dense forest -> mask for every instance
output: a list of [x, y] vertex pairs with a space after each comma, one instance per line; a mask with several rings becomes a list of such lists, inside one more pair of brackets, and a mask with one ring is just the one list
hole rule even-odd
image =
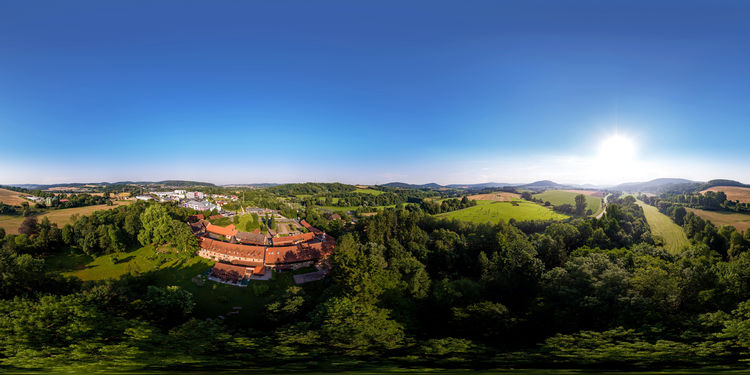
[[[137, 245], [155, 244], [179, 257], [191, 257], [197, 246], [184, 221], [192, 211], [168, 205], [138, 203], [82, 217], [62, 228], [43, 220], [25, 234], [0, 236], [0, 362], [5, 367], [61, 369], [232, 368], [299, 366], [306, 368], [333, 368], [335, 363], [443, 367], [659, 367], [731, 364], [750, 357], [750, 233], [731, 233], [730, 243], [740, 237], [744, 245], [724, 251], [694, 234], [695, 244], [678, 255], [656, 247], [642, 211], [633, 197], [613, 198], [603, 218], [574, 218], [566, 221], [506, 222], [479, 225], [436, 219], [416, 203], [385, 210], [347, 227], [324, 227], [338, 236], [338, 245], [331, 259], [332, 273], [321, 281], [271, 292], [264, 318], [241, 327], [196, 316], [193, 295], [177, 286], [156, 287], [148, 273], [89, 283], [50, 272], [45, 262], [49, 255], [71, 247], [90, 254], [115, 254]], [[315, 225], [336, 225], [311, 207], [298, 212]]]

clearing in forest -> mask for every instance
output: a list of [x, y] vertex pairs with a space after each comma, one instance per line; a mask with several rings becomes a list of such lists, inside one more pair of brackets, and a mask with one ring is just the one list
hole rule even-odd
[[363, 189], [359, 189], [359, 188], [353, 191], [356, 193], [363, 194], [376, 195], [380, 195], [384, 193], [383, 191], [367, 188]]
[[672, 221], [669, 217], [659, 212], [656, 207], [646, 204], [640, 200], [636, 202], [643, 208], [646, 219], [651, 229], [653, 235], [661, 237], [664, 242], [664, 246], [670, 253], [674, 254], [678, 253], [686, 246], [691, 245], [683, 229]]
[[592, 211], [592, 216], [595, 216], [603, 209], [602, 204], [602, 197], [594, 195], [595, 191], [581, 190], [547, 190], [547, 191], [533, 195], [534, 198], [540, 199], [545, 202], [549, 202], [554, 206], [569, 204], [575, 207], [575, 197], [580, 194], [584, 194], [586, 196], [587, 208]]

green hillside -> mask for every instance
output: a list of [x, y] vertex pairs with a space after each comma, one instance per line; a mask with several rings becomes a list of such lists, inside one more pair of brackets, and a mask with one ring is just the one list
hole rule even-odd
[[511, 219], [518, 221], [541, 220], [546, 220], [550, 219], [559, 220], [567, 218], [567, 216], [554, 212], [550, 209], [531, 202], [517, 200], [512, 202], [495, 202], [485, 201], [486, 203], [464, 209], [437, 215], [437, 217], [461, 220], [476, 223], [496, 223], [500, 220], [507, 221]]

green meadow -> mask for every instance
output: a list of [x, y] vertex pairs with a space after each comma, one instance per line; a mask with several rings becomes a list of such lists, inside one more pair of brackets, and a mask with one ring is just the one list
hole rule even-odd
[[[554, 206], [565, 204], [570, 204], [575, 206], [575, 197], [580, 193], [558, 190], [547, 190], [545, 192], [533, 195], [534, 198], [540, 199], [543, 201], [549, 201]], [[602, 208], [601, 199], [603, 198], [590, 195], [585, 195], [586, 197], [587, 209], [591, 209], [593, 215], [597, 215]]]
[[676, 224], [667, 216], [659, 212], [656, 207], [646, 204], [640, 200], [636, 202], [643, 208], [646, 219], [651, 229], [653, 235], [659, 236], [663, 239], [665, 248], [671, 253], [675, 254], [679, 252], [686, 246], [691, 244], [682, 228]]
[[477, 201], [478, 205], [460, 210], [436, 215], [438, 217], [458, 220], [476, 223], [496, 223], [500, 220], [508, 221], [511, 219], [518, 221], [541, 220], [561, 220], [567, 218], [567, 215], [560, 214], [538, 204], [526, 201], [518, 200], [510, 202]]
[[[152, 285], [161, 286], [177, 285], [192, 293], [196, 301], [195, 315], [205, 318], [214, 318], [221, 315], [241, 326], [246, 326], [264, 314], [264, 307], [272, 293], [280, 291], [294, 284], [291, 273], [274, 273], [271, 281], [251, 281], [247, 287], [238, 287], [214, 282], [207, 279], [203, 274], [213, 266], [214, 262], [197, 256], [176, 253], [162, 249], [156, 250], [151, 246], [146, 246], [128, 252], [94, 257], [83, 254], [72, 248], [69, 252], [48, 257], [45, 262], [50, 270], [87, 281], [93, 281], [109, 279], [118, 279], [127, 275], [146, 277], [150, 279]], [[238, 315], [230, 316], [225, 315], [236, 306], [242, 307]]]
[[364, 189], [358, 189], [354, 190], [355, 193], [364, 194], [376, 195], [380, 195], [384, 193], [383, 191], [376, 190], [368, 188]]

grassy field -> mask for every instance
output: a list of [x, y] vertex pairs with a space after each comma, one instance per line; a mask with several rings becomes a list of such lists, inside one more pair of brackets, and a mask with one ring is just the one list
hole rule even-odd
[[[583, 193], [584, 191], [577, 191], [553, 190], [547, 190], [545, 192], [533, 195], [534, 198], [538, 198], [545, 202], [548, 201], [554, 206], [565, 204], [570, 204], [575, 206], [575, 197], [578, 195]], [[601, 201], [601, 197], [590, 194], [584, 194], [586, 197], [587, 209], [591, 209], [593, 215], [597, 215], [602, 208]], [[596, 193], [592, 191], [585, 191], [587, 192]]]
[[511, 201], [515, 199], [520, 199], [520, 194], [513, 193], [507, 192], [492, 192], [494, 193], [481, 194], [477, 194], [466, 197], [471, 200], [484, 201]]
[[0, 188], [0, 202], [8, 205], [19, 206], [24, 202], [31, 204], [31, 202], [21, 197], [21, 193], [5, 189]]
[[672, 221], [669, 217], [659, 212], [657, 208], [639, 201], [637, 202], [644, 210], [644, 214], [653, 234], [661, 237], [664, 241], [665, 248], [671, 253], [675, 254], [680, 252], [684, 247], [689, 245], [690, 243], [683, 229]]
[[[43, 214], [36, 216], [41, 221], [45, 217], [49, 218], [50, 222], [55, 223], [60, 227], [64, 226], [66, 224], [72, 223], [71, 216], [75, 214], [84, 215], [89, 215], [95, 211], [112, 209], [122, 205], [130, 204], [134, 201], [115, 201], [113, 206], [103, 205], [98, 205], [72, 208], [55, 210], [50, 210]], [[16, 216], [0, 215], [0, 228], [4, 228], [8, 234], [17, 234], [19, 226], [25, 218], [21, 216]]]
[[380, 195], [384, 193], [385, 192], [377, 190], [366, 188], [364, 189], [357, 189], [353, 191], [356, 193], [365, 194], [376, 195]]
[[692, 212], [704, 219], [711, 221], [715, 226], [731, 225], [741, 231], [744, 231], [750, 229], [750, 215], [730, 212], [712, 211], [690, 208], [686, 208], [687, 210]]
[[[271, 292], [282, 290], [294, 284], [291, 273], [275, 274], [271, 281], [251, 281], [248, 287], [236, 287], [210, 281], [200, 275], [209, 269], [215, 262], [196, 256], [182, 255], [169, 252], [156, 252], [152, 246], [146, 246], [129, 252], [96, 257], [92, 257], [73, 251], [47, 258], [48, 267], [52, 270], [88, 281], [94, 280], [115, 279], [128, 274], [153, 276], [153, 284], [159, 286], [177, 285], [191, 292], [196, 300], [196, 314], [200, 317], [216, 317], [221, 314], [243, 326], [248, 326], [262, 314]], [[235, 306], [243, 307], [239, 315], [225, 316]]]
[[704, 194], [708, 191], [723, 192], [727, 195], [727, 199], [731, 201], [738, 201], [742, 203], [750, 203], [750, 188], [730, 186], [717, 186], [701, 191], [701, 194]]
[[[518, 221], [539, 220], [549, 220], [547, 219], [561, 220], [567, 218], [567, 216], [557, 213], [548, 208], [539, 205], [534, 202], [520, 201], [509, 202], [477, 201], [478, 205], [464, 209], [437, 215], [437, 217], [452, 219], [477, 223], [496, 223], [500, 220], [508, 221], [512, 218]], [[487, 203], [478, 204], [481, 202]]]

